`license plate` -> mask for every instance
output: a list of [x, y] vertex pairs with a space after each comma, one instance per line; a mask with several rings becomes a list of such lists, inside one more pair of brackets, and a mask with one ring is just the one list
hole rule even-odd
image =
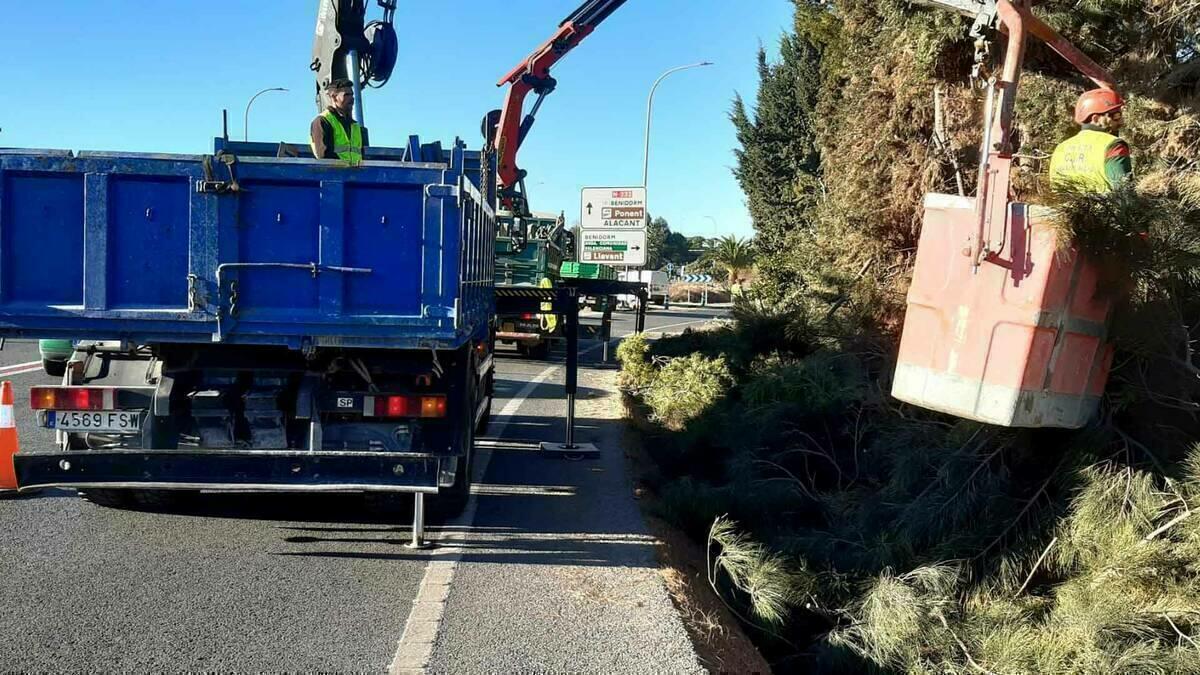
[[78, 411], [50, 411], [47, 418], [47, 427], [67, 432], [90, 432], [132, 434], [140, 432], [140, 413], [127, 411], [104, 411], [100, 412]]

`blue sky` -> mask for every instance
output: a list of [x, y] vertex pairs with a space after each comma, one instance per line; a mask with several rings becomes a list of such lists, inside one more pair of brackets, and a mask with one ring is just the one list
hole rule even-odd
[[[254, 141], [304, 141], [313, 114], [313, 76], [309, 69], [316, 0], [239, 0], [56, 0], [4, 3], [5, 33], [0, 61], [10, 99], [0, 112], [0, 146], [197, 153], [211, 150], [211, 139], [220, 132], [220, 109], [230, 109], [231, 134], [240, 137], [245, 103], [258, 90], [276, 85], [292, 91], [262, 95], [254, 105], [249, 130]], [[578, 218], [580, 187], [640, 183], [646, 95], [652, 82], [669, 67], [708, 59], [717, 65], [674, 74], [659, 87], [655, 102], [649, 186], [651, 211], [685, 234], [752, 233], [742, 194], [730, 172], [736, 140], [727, 116], [735, 91], [752, 101], [757, 88], [755, 53], [760, 42], [774, 55], [780, 35], [790, 24], [792, 3], [787, 0], [631, 0], [553, 70], [560, 86], [547, 100], [520, 157], [534, 210], [566, 211], [570, 222]], [[366, 119], [375, 145], [399, 145], [413, 132], [430, 141], [463, 137], [472, 148], [480, 146], [479, 120], [504, 99], [494, 82], [544, 40], [582, 0], [460, 0], [456, 2], [401, 0], [397, 16], [401, 55], [396, 74], [386, 88], [366, 92]]]

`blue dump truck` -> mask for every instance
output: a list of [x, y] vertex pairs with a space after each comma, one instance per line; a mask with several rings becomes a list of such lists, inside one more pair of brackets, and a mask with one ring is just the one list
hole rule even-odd
[[209, 489], [437, 494], [434, 504], [454, 511], [468, 497], [474, 433], [487, 423], [493, 388], [495, 183], [489, 161], [457, 140], [449, 149], [412, 138], [406, 148], [371, 148], [360, 165], [291, 157], [285, 146], [217, 141], [210, 156], [0, 149], [0, 336], [77, 340], [60, 386], [33, 387], [30, 401], [41, 425], [57, 432], [52, 447], [23, 446], [15, 461], [21, 487], [75, 487], [98, 504], [115, 505]]

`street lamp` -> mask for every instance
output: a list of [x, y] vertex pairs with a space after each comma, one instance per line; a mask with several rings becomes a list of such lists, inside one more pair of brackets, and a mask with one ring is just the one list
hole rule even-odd
[[703, 216], [712, 222], [714, 226], [713, 235], [714, 233], [714, 239], [719, 239], [718, 232], [719, 227], [715, 218], [710, 215]]
[[683, 70], [713, 65], [712, 62], [705, 61], [697, 63], [675, 67], [666, 71], [655, 81], [650, 90], [647, 105], [645, 140], [644, 155], [643, 178], [642, 188], [646, 188], [648, 183], [648, 170], [651, 124], [652, 109], [655, 91], [661, 82], [667, 77], [672, 74]]
[[288, 92], [289, 90], [285, 88], [281, 88], [275, 87], [262, 90], [255, 94], [249, 101], [245, 109], [244, 124], [244, 141], [248, 141], [248, 123], [250, 110], [251, 106], [256, 99], [264, 93], [273, 92]]

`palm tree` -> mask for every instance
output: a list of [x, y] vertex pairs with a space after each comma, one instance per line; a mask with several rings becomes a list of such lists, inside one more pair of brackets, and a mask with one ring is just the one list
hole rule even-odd
[[726, 270], [728, 275], [728, 282], [731, 288], [736, 285], [740, 288], [742, 273], [752, 267], [756, 261], [752, 241], [731, 235], [726, 235], [714, 241], [712, 245], [706, 253], [706, 257], [714, 264]]

